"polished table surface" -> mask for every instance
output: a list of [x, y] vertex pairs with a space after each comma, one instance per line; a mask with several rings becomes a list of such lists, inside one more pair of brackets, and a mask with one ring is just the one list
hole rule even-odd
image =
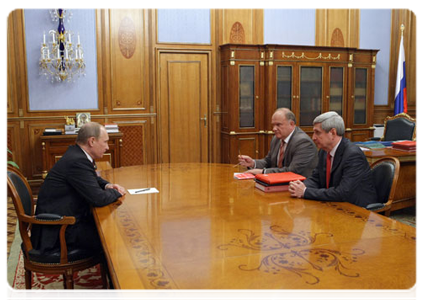
[[415, 228], [347, 203], [311, 201], [291, 198], [288, 192], [265, 193], [255, 188], [253, 180], [235, 180], [232, 175], [239, 170], [231, 165], [217, 164], [166, 164], [126, 167], [102, 171], [102, 177], [131, 189], [155, 187], [160, 193], [139, 195], [126, 194], [121, 205], [114, 204], [93, 210], [105, 251], [114, 287], [122, 289], [365, 289], [405, 289], [413, 287], [416, 281], [416, 233]]

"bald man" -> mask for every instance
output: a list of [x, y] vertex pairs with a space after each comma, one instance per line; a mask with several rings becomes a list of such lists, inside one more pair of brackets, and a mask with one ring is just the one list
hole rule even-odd
[[293, 172], [307, 177], [311, 175], [312, 170], [316, 167], [318, 160], [316, 146], [308, 135], [296, 125], [296, 119], [294, 114], [288, 108], [279, 108], [274, 113], [272, 117], [272, 127], [275, 135], [272, 140], [270, 146], [270, 150], [265, 158], [261, 159], [255, 160], [248, 156], [244, 155], [238, 155], [239, 164], [250, 168], [245, 172], [254, 174], [265, 173], [272, 173]]

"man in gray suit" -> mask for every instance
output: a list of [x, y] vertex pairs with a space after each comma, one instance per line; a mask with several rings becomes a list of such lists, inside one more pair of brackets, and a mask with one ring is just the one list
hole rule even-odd
[[311, 175], [312, 170], [316, 167], [318, 160], [316, 146], [308, 135], [296, 125], [296, 119], [294, 114], [287, 108], [279, 108], [274, 113], [272, 117], [272, 125], [275, 135], [272, 140], [270, 146], [270, 150], [266, 157], [262, 159], [255, 160], [248, 156], [244, 155], [238, 155], [239, 164], [250, 168], [246, 172], [254, 174], [265, 173], [272, 173], [293, 172], [307, 177]]

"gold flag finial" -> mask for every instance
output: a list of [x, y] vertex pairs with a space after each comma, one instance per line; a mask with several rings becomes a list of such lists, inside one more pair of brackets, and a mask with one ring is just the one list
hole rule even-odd
[[401, 35], [402, 37], [405, 29], [405, 25], [403, 24], [402, 23], [400, 27], [401, 31]]

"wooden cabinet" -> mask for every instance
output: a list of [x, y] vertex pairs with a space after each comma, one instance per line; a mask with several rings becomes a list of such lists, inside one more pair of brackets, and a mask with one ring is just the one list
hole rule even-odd
[[353, 48], [343, 48], [279, 45], [244, 45], [228, 44], [220, 46], [221, 69], [222, 131], [222, 163], [236, 163], [238, 154], [244, 154], [256, 158], [262, 158], [267, 152], [272, 136], [271, 115], [278, 107], [286, 107], [292, 110], [297, 118], [297, 125], [311, 136], [314, 118], [320, 114], [332, 110], [343, 116], [346, 127], [346, 137], [354, 141], [361, 141], [373, 136], [372, 118], [373, 114], [374, 74], [377, 50], [364, 50]]
[[[65, 153], [69, 146], [75, 144], [76, 135], [52, 135], [48, 136], [40, 136], [43, 156], [43, 177], [44, 179], [48, 172], [53, 166], [63, 155]], [[121, 156], [122, 138], [123, 134], [120, 132], [118, 133], [109, 133], [109, 139], [108, 143], [109, 147], [108, 151], [104, 154], [103, 158], [96, 161], [105, 161], [109, 162], [112, 167], [116, 168], [121, 166]]]

